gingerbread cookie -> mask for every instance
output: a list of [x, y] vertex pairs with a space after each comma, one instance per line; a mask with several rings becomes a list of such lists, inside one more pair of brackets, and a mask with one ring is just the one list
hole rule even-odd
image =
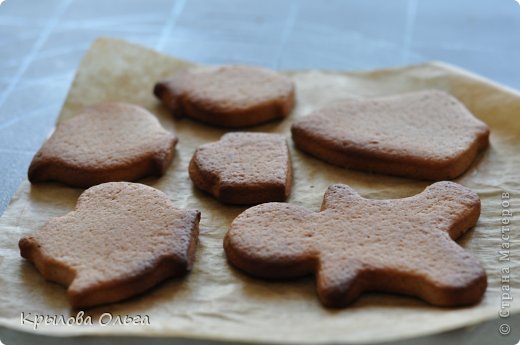
[[284, 203], [267, 203], [250, 208], [238, 216], [232, 223], [224, 241], [225, 252], [230, 263], [250, 274], [266, 278], [288, 278], [316, 274], [318, 295], [324, 306], [341, 307], [352, 302], [365, 291], [382, 291], [416, 296], [432, 304], [440, 306], [459, 306], [477, 303], [484, 294], [487, 284], [486, 274], [479, 261], [454, 241], [477, 223], [480, 213], [480, 200], [477, 194], [458, 184], [450, 182], [437, 182], [419, 194], [408, 198], [391, 200], [371, 200], [363, 198], [346, 185], [333, 185], [328, 188], [320, 212], [310, 211], [302, 207]]
[[232, 65], [210, 70], [195, 72], [185, 71], [177, 74], [171, 78], [157, 83], [154, 89], [154, 93], [161, 102], [177, 117], [187, 116], [215, 126], [235, 128], [257, 125], [276, 119], [288, 117], [294, 105], [294, 84], [290, 79], [273, 71], [258, 67], [239, 65]]
[[74, 211], [64, 216], [50, 219], [44, 226], [33, 234], [22, 238], [19, 242], [21, 255], [32, 262], [45, 279], [56, 282], [68, 287], [68, 298], [73, 308], [84, 308], [119, 301], [141, 293], [168, 278], [184, 274], [192, 268], [197, 243], [200, 212], [195, 210], [182, 210], [175, 207], [165, 194], [153, 188], [140, 184], [124, 182], [112, 182], [95, 186], [82, 193]]
[[271, 201], [285, 201], [290, 192], [292, 181], [291, 159], [285, 137], [276, 134], [245, 132], [226, 133], [218, 142], [203, 145], [196, 150], [190, 163], [189, 170], [190, 176], [195, 185], [199, 188], [210, 193], [222, 202], [232, 204], [256, 204]]
[[489, 142], [489, 127], [473, 116], [462, 103], [445, 92], [431, 90], [400, 95], [369, 99], [346, 100], [319, 110], [294, 123], [292, 127], [293, 140], [299, 149], [327, 162], [340, 166], [386, 174], [416, 178], [436, 180], [453, 179], [464, 173], [475, 159], [478, 153], [487, 147]]
[[146, 110], [135, 105], [120, 103], [105, 103], [87, 108], [71, 119], [59, 124], [55, 131], [34, 157], [29, 168], [28, 177], [32, 183], [47, 181], [57, 181], [71, 186], [86, 187], [109, 181], [130, 181], [153, 175], [159, 176], [165, 173], [172, 160], [177, 139], [174, 134], [165, 130], [154, 116]]

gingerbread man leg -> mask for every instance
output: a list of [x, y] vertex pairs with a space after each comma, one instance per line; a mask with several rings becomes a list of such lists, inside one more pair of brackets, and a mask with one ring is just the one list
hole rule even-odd
[[320, 300], [325, 306], [332, 307], [338, 307], [347, 305], [359, 296], [365, 288], [363, 283], [359, 280], [359, 276], [362, 272], [362, 265], [357, 259], [349, 259], [345, 257], [336, 258], [332, 255], [326, 255], [320, 259], [316, 274], [317, 293]]

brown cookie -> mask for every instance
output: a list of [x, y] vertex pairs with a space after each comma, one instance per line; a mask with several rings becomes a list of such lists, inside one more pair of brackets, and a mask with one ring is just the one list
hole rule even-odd
[[250, 208], [238, 216], [232, 223], [224, 241], [225, 252], [230, 263], [252, 275], [268, 278], [288, 278], [316, 274], [318, 295], [324, 306], [341, 307], [352, 302], [365, 291], [382, 291], [416, 296], [432, 304], [440, 306], [459, 306], [477, 303], [484, 294], [487, 284], [486, 274], [479, 261], [457, 244], [455, 240], [476, 224], [480, 214], [480, 200], [477, 194], [458, 184], [450, 182], [437, 182], [419, 194], [408, 198], [391, 200], [371, 200], [362, 198], [348, 186], [339, 184], [330, 186], [325, 194], [321, 212], [310, 211], [302, 207], [284, 203], [267, 203]]
[[155, 116], [144, 109], [135, 105], [120, 103], [105, 103], [87, 108], [71, 119], [59, 124], [55, 131], [33, 158], [28, 173], [29, 180], [33, 183], [48, 181], [57, 181], [71, 186], [86, 187], [105, 182], [116, 181], [131, 181], [153, 175], [159, 176], [165, 173], [172, 160], [177, 139], [174, 134], [163, 129]]
[[195, 72], [185, 71], [177, 74], [171, 78], [157, 83], [154, 89], [154, 93], [161, 102], [177, 117], [187, 116], [215, 126], [235, 128], [256, 125], [280, 118], [284, 118], [288, 116], [294, 105], [294, 84], [290, 79], [273, 71], [258, 67], [239, 65], [232, 65], [211, 70]]
[[345, 167], [393, 175], [424, 179], [439, 180], [456, 178], [467, 170], [479, 152], [487, 147], [489, 142], [489, 127], [473, 116], [461, 102], [444, 92], [431, 90], [407, 94], [362, 100], [346, 100], [319, 110], [294, 123], [292, 127], [293, 140], [299, 149], [327, 162]]
[[45, 279], [56, 282], [68, 287], [68, 298], [72, 307], [82, 308], [119, 301], [141, 293], [168, 278], [181, 275], [190, 270], [193, 264], [198, 237], [199, 211], [177, 209], [165, 194], [153, 188], [140, 184], [124, 182], [111, 182], [92, 187], [81, 194], [74, 211], [64, 216], [50, 219], [44, 226], [33, 234], [22, 238], [19, 242], [21, 255], [32, 262]]
[[197, 187], [210, 193], [222, 202], [232, 204], [256, 204], [271, 201], [284, 201], [290, 193], [292, 178], [291, 160], [286, 140], [284, 136], [276, 134], [245, 132], [226, 133], [218, 142], [203, 145], [196, 150], [190, 163], [189, 170], [190, 177]]

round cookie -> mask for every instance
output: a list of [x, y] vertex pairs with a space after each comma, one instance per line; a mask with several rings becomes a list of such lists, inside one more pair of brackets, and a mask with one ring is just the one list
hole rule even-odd
[[67, 295], [71, 306], [75, 308], [84, 308], [119, 301], [141, 293], [169, 277], [180, 276], [191, 270], [195, 256], [200, 216], [199, 211], [177, 209], [165, 194], [153, 188], [140, 184], [124, 182], [112, 182], [95, 186], [83, 192], [79, 198], [75, 210], [64, 216], [50, 219], [41, 229], [19, 241], [21, 256], [32, 262], [45, 279], [56, 282], [68, 287]]
[[154, 95], [177, 117], [187, 116], [214, 126], [233, 128], [252, 126], [288, 116], [293, 108], [294, 104], [294, 84], [289, 78], [272, 71], [263, 68], [243, 65], [231, 65], [209, 70], [195, 72], [189, 71], [180, 72], [171, 78], [157, 83], [154, 88]]
[[344, 167], [393, 175], [432, 180], [442, 180], [456, 178], [465, 172], [476, 158], [477, 154], [489, 145], [489, 127], [473, 116], [461, 102], [443, 91], [430, 90], [418, 92], [378, 98], [345, 100], [318, 110], [294, 123], [291, 128], [293, 140], [299, 149], [311, 155], [330, 163]]
[[48, 181], [57, 181], [71, 186], [86, 187], [109, 181], [130, 181], [149, 176], [162, 176], [172, 161], [177, 138], [174, 134], [165, 130], [153, 114], [138, 106], [124, 103], [103, 103], [85, 109], [74, 117], [59, 124], [55, 131], [33, 158], [28, 173], [29, 180], [33, 183]]
[[290, 193], [292, 181], [292, 172], [290, 154], [285, 137], [277, 134], [245, 132], [226, 133], [218, 142], [203, 145], [196, 150], [190, 163], [189, 170], [190, 178], [197, 187], [213, 195], [221, 202], [231, 204], [255, 204], [272, 201], [285, 201]]
[[324, 305], [330, 307], [343, 307], [357, 299], [365, 291], [379, 291], [413, 295], [437, 306], [458, 306], [475, 304], [482, 298], [487, 286], [486, 274], [479, 261], [454, 241], [476, 224], [480, 214], [480, 200], [477, 194], [458, 184], [450, 182], [438, 182], [428, 187], [420, 194], [407, 198], [391, 200], [371, 200], [363, 198], [346, 185], [331, 185], [325, 194], [320, 213], [311, 211], [302, 207], [285, 203], [267, 203], [247, 209], [233, 221], [224, 240], [224, 247], [228, 261], [233, 265], [252, 275], [265, 278], [289, 278], [312, 274], [316, 275], [318, 296]]

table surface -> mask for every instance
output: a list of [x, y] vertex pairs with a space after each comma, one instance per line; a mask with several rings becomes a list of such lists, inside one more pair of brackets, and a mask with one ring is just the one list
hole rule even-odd
[[[363, 1], [343, 0], [272, 0], [250, 1], [216, 0], [181, 0], [173, 1], [151, 0], [6, 0], [0, 8], [0, 215], [4, 211], [12, 195], [25, 177], [30, 160], [52, 129], [82, 56], [98, 36], [119, 37], [194, 62], [213, 64], [236, 63], [258, 64], [276, 69], [307, 69], [362, 70], [392, 67], [437, 60], [454, 64], [516, 89], [520, 89], [520, 0], [415, 0], [367, 0]], [[496, 332], [489, 323], [473, 330], [448, 335], [453, 339], [459, 334], [458, 342], [472, 338], [472, 344], [483, 343], [486, 335]], [[514, 344], [513, 338], [505, 337], [491, 341], [495, 343]], [[23, 337], [3, 330], [20, 341]], [[424, 338], [422, 344], [430, 344], [432, 338]]]

